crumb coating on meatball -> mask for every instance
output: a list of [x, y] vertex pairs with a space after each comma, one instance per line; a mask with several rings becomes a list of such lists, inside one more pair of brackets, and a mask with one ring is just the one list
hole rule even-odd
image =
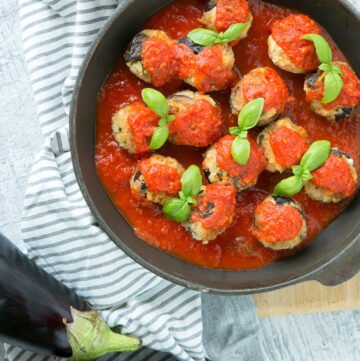
[[232, 225], [236, 216], [236, 191], [232, 186], [224, 185], [214, 184], [212, 185], [202, 186], [199, 194], [196, 198], [197, 206], [193, 205], [191, 214], [188, 220], [182, 223], [186, 230], [190, 232], [193, 238], [205, 244], [214, 239]]
[[346, 154], [341, 152], [336, 148], [332, 148], [326, 162], [320, 167], [315, 170], [311, 173], [313, 177], [311, 180], [304, 182], [305, 192], [311, 199], [329, 203], [330, 202], [337, 203], [354, 195], [356, 190], [357, 174], [353, 164], [354, 164], [353, 160]]
[[359, 104], [360, 98], [360, 84], [359, 80], [348, 64], [343, 62], [334, 62], [331, 64], [337, 66], [342, 70], [343, 87], [339, 95], [334, 101], [325, 104], [320, 102], [324, 95], [324, 80], [322, 77], [322, 73], [321, 69], [314, 73], [307, 75], [305, 79], [304, 88], [306, 95], [306, 100], [310, 105], [311, 109], [317, 114], [326, 118], [330, 121], [339, 121], [349, 116], [355, 107]]
[[141, 154], [150, 152], [149, 143], [150, 145], [151, 138], [158, 124], [160, 117], [142, 103], [136, 103], [126, 106], [115, 113], [112, 118], [112, 129], [113, 135], [118, 144], [132, 154]]
[[290, 118], [286, 117], [281, 119], [280, 119], [266, 127], [258, 136], [258, 144], [263, 147], [265, 156], [267, 160], [267, 165], [266, 169], [271, 172], [279, 172], [281, 173], [300, 163], [302, 157], [309, 147], [309, 143], [307, 133], [303, 127], [295, 125]]
[[163, 205], [170, 199], [176, 196], [181, 189], [181, 177], [184, 172], [184, 168], [182, 166], [176, 159], [155, 154], [150, 157], [142, 160], [138, 163], [135, 172], [130, 180], [130, 187], [134, 195], [139, 198], [146, 199], [147, 201]]
[[172, 143], [180, 145], [186, 145], [198, 147], [205, 147], [212, 144], [220, 138], [223, 121], [222, 120], [220, 107], [216, 105], [215, 101], [209, 95], [202, 95], [197, 92], [193, 92], [189, 90], [185, 90], [176, 93], [168, 97], [169, 109], [169, 114], [175, 115], [176, 119], [169, 124], [169, 139]]
[[320, 32], [318, 26], [312, 19], [305, 15], [299, 14], [293, 14], [279, 21], [275, 21], [271, 26], [272, 33], [268, 39], [268, 46], [269, 56], [276, 66], [284, 70], [294, 73], [304, 73], [316, 70], [319, 64], [314, 45], [312, 41], [302, 39], [302, 36], [310, 33], [315, 34], [319, 34]]
[[246, 165], [241, 165], [234, 160], [233, 159], [231, 153], [231, 146], [236, 136], [229, 135], [222, 138], [216, 143], [208, 149], [204, 156], [204, 160], [202, 165], [205, 175], [210, 183], [230, 184], [239, 192], [240, 192], [256, 184], [257, 180], [259, 176], [266, 166], [266, 161], [261, 147], [259, 147], [255, 141], [248, 137], [248, 140], [250, 144], [250, 156]]
[[262, 68], [256, 68], [252, 70], [241, 79], [233, 88], [231, 94], [230, 103], [233, 114], [238, 115], [245, 105], [250, 101], [260, 97], [264, 99], [264, 105], [263, 112], [257, 124], [259, 126], [263, 126], [268, 124], [277, 118], [284, 110], [285, 106], [289, 100], [289, 96], [287, 87], [285, 83], [275, 70], [269, 67]]
[[284, 197], [268, 196], [265, 200], [256, 207], [254, 214], [254, 227], [252, 231], [253, 235], [266, 247], [275, 250], [291, 249], [299, 245], [307, 236], [307, 227], [301, 206], [297, 202], [290, 198]]

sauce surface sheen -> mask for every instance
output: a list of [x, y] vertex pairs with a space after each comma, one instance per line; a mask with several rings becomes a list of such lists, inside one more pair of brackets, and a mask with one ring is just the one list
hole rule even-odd
[[[236, 222], [215, 240], [206, 245], [194, 240], [191, 236], [180, 224], [166, 219], [163, 215], [160, 207], [152, 204], [142, 208], [140, 202], [131, 195], [129, 180], [135, 171], [137, 162], [145, 156], [130, 155], [119, 147], [113, 137], [111, 129], [111, 116], [119, 109], [134, 102], [141, 100], [141, 90], [149, 85], [132, 75], [121, 56], [105, 83], [98, 96], [95, 163], [99, 177], [110, 197], [134, 228], [136, 234], [150, 244], [186, 260], [206, 267], [230, 269], [247, 269], [261, 267], [298, 251], [307, 244], [347, 207], [348, 201], [332, 204], [328, 204], [310, 200], [303, 191], [293, 197], [303, 206], [308, 228], [308, 236], [300, 246], [288, 251], [274, 251], [263, 246], [252, 236], [251, 231], [254, 209], [270, 194], [277, 183], [286, 176], [276, 173], [263, 172], [254, 188], [237, 195]], [[237, 70], [244, 75], [256, 67], [269, 66], [277, 71], [289, 88], [289, 96], [296, 99], [287, 105], [281, 116], [289, 116], [295, 124], [303, 126], [307, 130], [310, 141], [328, 139], [333, 146], [350, 155], [354, 160], [354, 166], [359, 169], [360, 135], [359, 108], [347, 119], [333, 124], [313, 113], [305, 100], [305, 95], [303, 90], [304, 76], [292, 74], [276, 68], [269, 58], [267, 52], [267, 39], [271, 32], [270, 27], [273, 22], [296, 12], [291, 10], [256, 0], [250, 0], [249, 4], [254, 20], [248, 36], [234, 48]], [[181, 38], [194, 28], [201, 27], [200, 20], [205, 4], [202, 0], [177, 0], [156, 14], [145, 24], [144, 28], [164, 30], [174, 39]], [[203, 153], [207, 150], [175, 145], [168, 142], [158, 153], [176, 158], [185, 168], [194, 163], [201, 166]], [[228, 134], [227, 127], [236, 125], [235, 117], [231, 115], [229, 103], [229, 91], [210, 94], [221, 107], [224, 123], [222, 134]], [[168, 95], [188, 87], [179, 80], [158, 89]], [[322, 34], [330, 44], [333, 51], [334, 60], [344, 61], [345, 57], [324, 30], [320, 27]], [[251, 138], [255, 140], [260, 128], [249, 132]]]

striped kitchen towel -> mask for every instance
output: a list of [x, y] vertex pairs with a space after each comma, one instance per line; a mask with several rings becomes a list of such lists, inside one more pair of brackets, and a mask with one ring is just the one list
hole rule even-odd
[[[258, 322], [251, 297], [238, 297], [202, 296], [198, 293], [171, 283], [149, 272], [126, 256], [97, 225], [82, 196], [74, 175], [69, 148], [68, 117], [71, 95], [82, 60], [100, 28], [118, 6], [125, 6], [129, 2], [124, 0], [118, 5], [115, 0], [20, 0], [20, 19], [25, 58], [31, 80], [41, 128], [46, 141], [35, 161], [26, 191], [22, 225], [23, 235], [28, 254], [39, 265], [92, 304], [101, 314], [110, 326], [123, 325], [122, 332], [142, 338], [145, 347], [135, 353], [107, 356], [105, 360], [148, 361], [164, 360], [203, 361], [206, 355], [213, 361], [263, 360], [258, 345]], [[13, 361], [45, 360], [46, 358], [26, 352], [12, 346], [6, 346], [8, 358]]]

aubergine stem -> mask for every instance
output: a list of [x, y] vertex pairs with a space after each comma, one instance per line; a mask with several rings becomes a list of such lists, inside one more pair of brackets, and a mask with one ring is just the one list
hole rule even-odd
[[70, 360], [77, 361], [88, 361], [99, 357], [107, 353], [129, 351], [136, 351], [141, 345], [141, 340], [137, 338], [119, 334], [112, 331], [101, 317], [96, 311], [79, 311], [70, 306], [73, 322], [68, 323], [66, 319], [63, 320], [71, 347], [73, 354]]

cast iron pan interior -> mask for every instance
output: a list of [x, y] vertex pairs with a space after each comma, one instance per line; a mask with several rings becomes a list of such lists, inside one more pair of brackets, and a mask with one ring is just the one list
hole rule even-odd
[[[71, 148], [75, 172], [82, 191], [89, 206], [100, 225], [117, 245], [138, 263], [162, 277], [189, 288], [204, 291], [227, 294], [244, 294], [266, 291], [308, 279], [315, 279], [328, 264], [339, 257], [355, 243], [360, 233], [359, 215], [360, 211], [360, 199], [358, 195], [346, 211], [311, 243], [311, 245], [295, 255], [261, 269], [246, 271], [231, 271], [207, 269], [188, 263], [149, 245], [135, 236], [131, 228], [108, 197], [97, 176], [94, 163], [94, 148], [97, 94], [119, 56], [121, 51], [148, 18], [171, 1], [167, 0], [139, 0], [127, 1], [123, 0], [114, 15], [100, 32], [81, 69], [73, 98], [71, 112]], [[345, 53], [356, 72], [360, 76], [360, 53], [358, 47], [360, 36], [360, 15], [343, 0], [301, 0], [283, 0], [276, 3], [298, 9], [314, 18], [325, 27]]]

